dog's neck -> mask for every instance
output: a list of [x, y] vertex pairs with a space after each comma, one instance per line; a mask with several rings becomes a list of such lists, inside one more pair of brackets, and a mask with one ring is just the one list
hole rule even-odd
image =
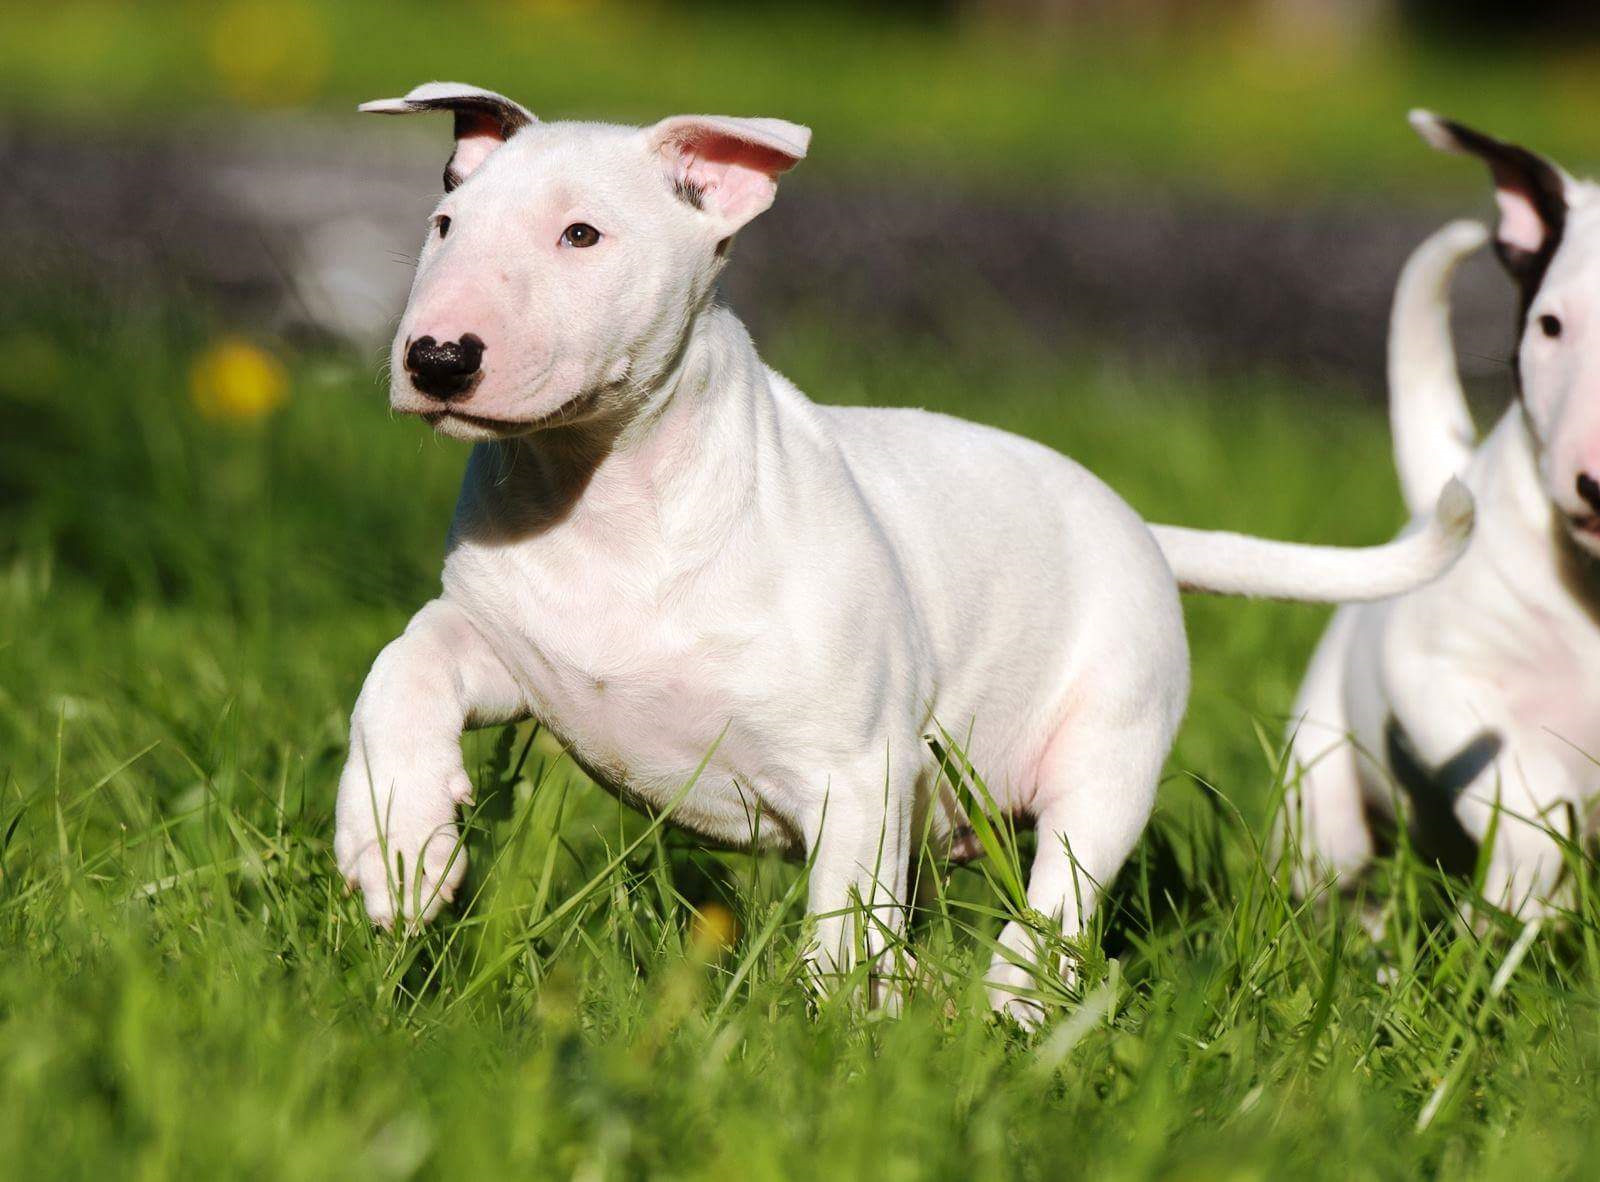
[[467, 482], [501, 528], [512, 527], [519, 533], [540, 532], [564, 523], [634, 533], [652, 522], [662, 527], [697, 511], [714, 518], [709, 508], [748, 496], [776, 425], [769, 376], [742, 323], [727, 309], [712, 303], [696, 314], [675, 360], [661, 377], [637, 388], [627, 414], [578, 422], [475, 448]]

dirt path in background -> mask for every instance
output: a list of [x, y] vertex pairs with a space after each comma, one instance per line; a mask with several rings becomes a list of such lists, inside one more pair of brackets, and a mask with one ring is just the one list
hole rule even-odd
[[[1221, 199], [1151, 193], [1028, 192], [975, 197], [928, 177], [873, 184], [809, 179], [797, 173], [763, 223], [745, 235], [725, 284], [729, 299], [759, 334], [798, 316], [865, 338], [920, 332], [961, 350], [1006, 347], [1018, 340], [1057, 350], [1091, 349], [1140, 362], [1226, 372], [1266, 368], [1349, 383], [1371, 397], [1381, 396], [1383, 341], [1392, 282], [1408, 250], [1448, 214], [1379, 203], [1270, 208]], [[213, 130], [160, 140], [66, 141], [20, 128], [0, 129], [0, 167], [11, 183], [0, 189], [0, 284], [11, 291], [59, 278], [138, 296], [189, 293], [218, 304], [226, 317], [277, 331], [329, 333], [378, 348], [405, 299], [411, 261], [437, 186], [438, 144], [429, 136], [370, 139], [289, 124], [224, 138]], [[1467, 352], [1462, 369], [1479, 392], [1504, 388], [1512, 306], [1509, 287], [1486, 258], [1470, 263], [1457, 289], [1458, 339]]]

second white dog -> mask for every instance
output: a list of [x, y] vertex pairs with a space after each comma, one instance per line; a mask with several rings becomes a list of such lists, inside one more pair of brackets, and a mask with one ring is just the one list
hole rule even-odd
[[[1440, 573], [1470, 532], [1471, 500], [1456, 489], [1428, 527], [1375, 551], [1335, 551], [1181, 530], [1153, 533], [1118, 496], [1078, 465], [1031, 441], [932, 413], [818, 406], [762, 363], [740, 322], [712, 298], [732, 235], [773, 202], [777, 178], [805, 155], [810, 132], [779, 120], [683, 116], [645, 128], [539, 121], [513, 101], [476, 88], [436, 82], [365, 110], [454, 112], [457, 143], [392, 353], [392, 407], [475, 443], [444, 561], [443, 591], [378, 658], [356, 704], [338, 802], [337, 859], [377, 922], [426, 918], [455, 893], [464, 869], [455, 812], [471, 791], [458, 744], [462, 728], [534, 716], [554, 731], [601, 784], [720, 844], [761, 843], [807, 856], [820, 965], [843, 970], [901, 928], [914, 847], [924, 837], [972, 853], [968, 825], [927, 741], [940, 725], [959, 738], [1002, 805], [1042, 830], [1027, 897], [1038, 915], [1074, 935], [1141, 834], [1188, 694], [1187, 654], [1177, 583], [1226, 592], [1324, 600], [1392, 595]], [[1017, 921], [1006, 926], [993, 974], [994, 1000], [1026, 1020], [1034, 935]]]
[[1345, 608], [1336, 614], [1310, 666], [1298, 703], [1293, 755], [1300, 777], [1289, 811], [1305, 854], [1298, 877], [1302, 891], [1330, 874], [1349, 885], [1374, 856], [1373, 819], [1411, 824], [1423, 852], [1458, 872], [1473, 869], [1480, 845], [1493, 835], [1483, 893], [1490, 902], [1512, 912], [1535, 916], [1555, 899], [1564, 866], [1563, 839], [1578, 837], [1600, 783], [1600, 566], [1600, 376], [1594, 344], [1600, 331], [1600, 194], [1529, 151], [1421, 111], [1412, 122], [1433, 147], [1475, 155], [1489, 165], [1501, 214], [1495, 248], [1519, 288], [1517, 368], [1521, 395], [1480, 445], [1459, 384], [1448, 322], [1447, 284], [1460, 260], [1484, 243], [1484, 228], [1468, 221], [1447, 226], [1416, 251], [1397, 286], [1390, 340], [1391, 418], [1395, 458], [1407, 506], [1422, 513], [1439, 483], [1459, 473], [1478, 499], [1479, 525], [1465, 558], [1438, 583], [1387, 603]]

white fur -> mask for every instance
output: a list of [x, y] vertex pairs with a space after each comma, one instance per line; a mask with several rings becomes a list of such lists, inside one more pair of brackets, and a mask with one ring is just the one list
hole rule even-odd
[[1390, 322], [1388, 378], [1392, 396], [1389, 409], [1391, 431], [1404, 503], [1413, 515], [1425, 514], [1438, 490], [1465, 469], [1476, 442], [1476, 429], [1463, 397], [1455, 367], [1449, 324], [1448, 286], [1460, 261], [1487, 242], [1488, 232], [1480, 223], [1464, 220], [1451, 223], [1421, 245], [1403, 270], [1397, 286]]
[[1386, 545], [1357, 550], [1283, 543], [1229, 533], [1160, 525], [1151, 528], [1184, 590], [1275, 598], [1311, 602], [1349, 602], [1382, 600], [1429, 582], [1454, 562], [1473, 528], [1475, 506], [1469, 492], [1458, 480], [1446, 480], [1431, 513], [1419, 519], [1415, 528]]
[[[538, 123], [515, 133], [440, 203], [396, 340], [391, 403], [448, 433], [481, 441], [471, 455], [444, 563], [443, 591], [379, 657], [356, 705], [338, 804], [337, 858], [378, 922], [431, 916], [462, 880], [454, 811], [469, 789], [457, 741], [463, 728], [533, 715], [554, 731], [601, 784], [719, 843], [760, 843], [811, 858], [810, 897], [821, 971], [848, 969], [860, 943], [873, 961], [903, 923], [908, 870], [923, 835], [961, 856], [973, 852], [965, 816], [939, 775], [927, 740], [941, 725], [959, 739], [1004, 809], [1037, 822], [1042, 835], [1027, 894], [1033, 910], [1075, 935], [1141, 834], [1188, 691], [1187, 651], [1175, 578], [1150, 530], [1118, 496], [1079, 465], [1031, 441], [933, 413], [819, 406], [762, 363], [738, 319], [711, 301], [728, 234], [770, 196], [771, 181], [806, 149], [806, 130], [777, 122], [681, 117], [649, 129]], [[403, 370], [404, 342], [423, 333], [450, 340], [466, 331], [485, 341], [485, 377], [468, 398], [444, 405], [412, 389]], [[993, 967], [994, 1000], [1027, 1021], [1033, 932], [1009, 923]], [[1305, 585], [1293, 548], [1240, 589], [1276, 595]], [[563, 246], [563, 227], [581, 220], [602, 232], [595, 247]], [[688, 174], [711, 186], [698, 209], [672, 188]], [[1380, 582], [1393, 564], [1383, 553], [1356, 558]], [[1405, 577], [1432, 575], [1454, 556], [1441, 550]]]
[[[1440, 581], [1389, 603], [1341, 608], [1320, 644], [1299, 695], [1292, 755], [1300, 777], [1288, 811], [1306, 856], [1297, 878], [1303, 890], [1328, 873], [1350, 881], [1374, 855], [1367, 810], [1392, 819], [1410, 812], [1398, 802], [1385, 727], [1397, 720], [1423, 764], [1437, 768], [1484, 733], [1500, 737], [1500, 753], [1454, 800], [1453, 813], [1465, 832], [1480, 843], [1496, 825], [1484, 895], [1498, 906], [1531, 916], [1554, 902], [1563, 862], [1559, 840], [1589, 813], [1600, 778], [1590, 753], [1600, 753], [1600, 587], [1587, 554], [1595, 549], [1593, 530], [1572, 491], [1576, 474], [1600, 459], [1600, 400], [1595, 397], [1596, 286], [1600, 284], [1600, 223], [1589, 186], [1572, 186], [1566, 235], [1533, 302], [1520, 346], [1524, 396], [1477, 445], [1457, 375], [1448, 321], [1447, 284], [1459, 261], [1486, 240], [1483, 227], [1457, 222], [1436, 233], [1411, 256], [1397, 287], [1390, 341], [1391, 408], [1396, 460], [1408, 505], [1415, 511], [1441, 480], [1458, 473], [1478, 498], [1478, 529], [1465, 557]], [[1567, 340], [1547, 340], [1536, 321], [1548, 309], [1563, 316]]]

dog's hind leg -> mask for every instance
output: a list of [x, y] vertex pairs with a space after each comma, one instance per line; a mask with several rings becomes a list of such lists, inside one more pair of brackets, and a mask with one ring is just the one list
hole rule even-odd
[[1291, 882], [1296, 895], [1303, 897], [1329, 878], [1351, 886], [1374, 857], [1374, 843], [1366, 812], [1358, 765], [1358, 752], [1352, 740], [1344, 696], [1349, 649], [1357, 620], [1356, 610], [1346, 609], [1335, 614], [1313, 657], [1294, 709], [1285, 800], [1277, 835], [1278, 849], [1290, 859]]
[[1027, 889], [1028, 915], [1005, 926], [987, 977], [992, 1005], [1028, 1026], [1044, 1018], [1045, 1007], [1031, 997], [1047, 977], [1072, 980], [1071, 956], [1060, 942], [1081, 936], [1103, 893], [1134, 848], [1153, 809], [1160, 772], [1182, 713], [1183, 699], [1153, 687], [1147, 700], [1104, 703], [1068, 718], [1049, 743], [1039, 764], [1033, 808], [1039, 837]]

